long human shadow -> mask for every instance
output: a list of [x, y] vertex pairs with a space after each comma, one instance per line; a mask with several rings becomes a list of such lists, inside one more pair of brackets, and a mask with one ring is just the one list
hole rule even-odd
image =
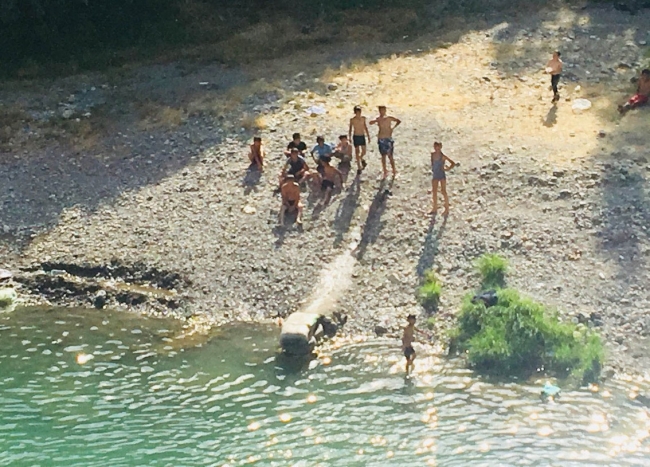
[[346, 195], [340, 203], [337, 210], [333, 224], [333, 229], [336, 233], [334, 242], [334, 246], [337, 247], [342, 243], [344, 236], [349, 230], [357, 205], [360, 194], [360, 181], [359, 177], [355, 177], [355, 178], [346, 190]]
[[393, 179], [389, 180], [383, 179], [381, 182], [370, 206], [359, 244], [355, 250], [356, 258], [359, 260], [363, 259], [368, 246], [376, 242], [385, 224], [381, 219], [386, 207], [388, 198], [391, 194], [390, 190], [393, 184]]
[[545, 118], [543, 123], [545, 127], [551, 128], [552, 127], [557, 123], [557, 105], [554, 103], [549, 110]]
[[255, 167], [251, 165], [246, 171], [244, 176], [242, 180], [242, 184], [244, 187], [244, 194], [249, 195], [253, 191], [257, 191], [257, 187], [261, 180], [262, 173]]
[[433, 266], [433, 263], [438, 252], [438, 245], [446, 226], [447, 216], [443, 216], [443, 220], [436, 232], [435, 227], [437, 221], [438, 215], [433, 215], [430, 222], [418, 263], [416, 269], [418, 276], [423, 277], [428, 270]]
[[[46, 230], [56, 223], [64, 210], [76, 205], [91, 212], [100, 206], [112, 202], [125, 192], [136, 191], [183, 171], [186, 167], [203, 162], [209, 148], [218, 148], [224, 138], [214, 129], [214, 119], [227, 117], [212, 113], [220, 99], [225, 99], [229, 89], [256, 80], [243, 69], [213, 64], [187, 68], [180, 62], [138, 67], [133, 71], [119, 71], [118, 85], [101, 87], [108, 117], [112, 119], [110, 130], [99, 136], [99, 143], [90, 148], [78, 148], [55, 141], [26, 155], [21, 147], [0, 156], [0, 200], [3, 232], [7, 235]], [[508, 24], [494, 38], [511, 45], [517, 43], [520, 31], [538, 25], [514, 13], [524, 4], [530, 13], [545, 8], [546, 2], [517, 0], [500, 3], [497, 9], [490, 3], [471, 2], [472, 13], [460, 5], [451, 14], [442, 5], [432, 4], [418, 13], [419, 35], [390, 42], [375, 42], [341, 47], [341, 43], [319, 48], [318, 52], [301, 58], [304, 72], [297, 76], [294, 69], [284, 66], [273, 69], [271, 61], [265, 81], [291, 82], [290, 92], [305, 91], [328, 92], [328, 84], [321, 79], [327, 70], [344, 68], [362, 61], [374, 62], [396, 55], [428, 54], [459, 40], [465, 32]], [[142, 128], [138, 126], [136, 103], [144, 101], [158, 105], [160, 111], [178, 111], [180, 122], [166, 127]], [[81, 97], [85, 79], [81, 77], [26, 86], [33, 95], [35, 89], [50, 100], [44, 108], [58, 105], [59, 95], [73, 92]], [[283, 90], [266, 88], [249, 92], [241, 98], [241, 114], [258, 104], [279, 107]], [[10, 106], [21, 101], [23, 95], [7, 87], [0, 90], [0, 104]], [[234, 130], [226, 134], [241, 144], [250, 140], [254, 130], [242, 132]], [[499, 71], [518, 72], [504, 56], [496, 56]], [[180, 185], [178, 191], [200, 191], [197, 182], [189, 179]], [[445, 17], [463, 15], [463, 22], [446, 25]], [[228, 156], [218, 153], [215, 159], [223, 161]], [[26, 247], [34, 236], [24, 235]], [[89, 88], [84, 95], [101, 92]], [[210, 86], [197, 85], [208, 81]], [[180, 114], [190, 115], [185, 120]]]

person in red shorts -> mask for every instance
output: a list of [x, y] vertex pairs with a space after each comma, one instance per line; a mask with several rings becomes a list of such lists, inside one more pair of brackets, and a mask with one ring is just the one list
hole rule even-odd
[[625, 103], [618, 108], [620, 113], [624, 114], [628, 111], [648, 103], [650, 92], [650, 69], [643, 69], [639, 80], [636, 94]]

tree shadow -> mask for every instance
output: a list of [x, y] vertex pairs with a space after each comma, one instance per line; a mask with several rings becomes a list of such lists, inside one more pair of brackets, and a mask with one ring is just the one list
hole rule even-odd
[[557, 122], [557, 105], [554, 103], [549, 110], [544, 120], [544, 126], [550, 128], [554, 126]]
[[442, 236], [446, 226], [447, 220], [447, 216], [443, 216], [443, 220], [437, 232], [436, 232], [435, 227], [438, 216], [436, 215], [432, 215], [428, 230], [425, 239], [418, 263], [416, 267], [416, 272], [419, 277], [423, 277], [426, 272], [432, 267], [435, 257], [438, 252], [438, 243]]
[[377, 240], [385, 224], [381, 219], [386, 207], [386, 201], [391, 194], [391, 190], [394, 180], [381, 179], [382, 180], [370, 206], [359, 244], [355, 251], [356, 256], [358, 260], [363, 259], [367, 249], [370, 244], [374, 244]]
[[360, 189], [360, 181], [359, 177], [355, 177], [355, 178], [346, 190], [346, 195], [338, 206], [335, 218], [333, 222], [333, 229], [336, 233], [334, 242], [334, 246], [337, 247], [342, 243], [344, 236], [349, 230], [357, 205], [361, 190]]

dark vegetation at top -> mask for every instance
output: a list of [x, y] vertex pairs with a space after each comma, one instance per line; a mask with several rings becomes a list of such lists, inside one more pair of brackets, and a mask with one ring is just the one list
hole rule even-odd
[[[317, 30], [329, 29], [336, 35], [343, 16], [360, 12], [372, 12], [381, 9], [400, 9], [404, 14], [388, 15], [383, 23], [371, 26], [380, 29], [394, 29], [393, 23], [401, 24], [399, 39], [405, 29], [412, 36], [431, 26], [431, 18], [455, 15], [492, 13], [516, 7], [518, 3], [548, 4], [542, 0], [506, 1], [502, 0], [25, 0], [0, 0], [0, 71], [7, 76], [30, 77], [43, 74], [41, 67], [46, 66], [49, 76], [119, 65], [160, 55], [180, 47], [214, 44], [229, 40], [247, 28], [257, 24], [276, 25], [278, 35], [292, 34], [308, 37]], [[214, 54], [213, 58], [229, 61], [234, 58], [247, 58], [251, 51], [244, 51], [243, 57]], [[363, 26], [369, 19], [364, 15], [358, 15], [357, 22]], [[305, 43], [332, 40], [332, 34]], [[410, 12], [408, 25], [402, 24], [406, 10]], [[285, 46], [276, 52], [291, 53]], [[301, 42], [292, 41], [293, 47], [301, 47]]]

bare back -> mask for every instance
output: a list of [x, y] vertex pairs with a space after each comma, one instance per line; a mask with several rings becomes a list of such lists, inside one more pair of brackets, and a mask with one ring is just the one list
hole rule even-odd
[[650, 77], [641, 76], [639, 80], [638, 89], [638, 93], [641, 95], [646, 96], [650, 96]]
[[334, 183], [336, 182], [336, 178], [341, 176], [340, 171], [334, 167], [330, 165], [324, 165], [323, 168], [323, 178]]
[[404, 328], [404, 330], [402, 338], [402, 343], [404, 347], [407, 347], [412, 345], [415, 339], [414, 336], [414, 326], [408, 325]]
[[290, 181], [283, 184], [281, 188], [281, 194], [283, 202], [291, 201], [296, 202], [300, 200], [300, 188], [299, 184], [294, 181]]

